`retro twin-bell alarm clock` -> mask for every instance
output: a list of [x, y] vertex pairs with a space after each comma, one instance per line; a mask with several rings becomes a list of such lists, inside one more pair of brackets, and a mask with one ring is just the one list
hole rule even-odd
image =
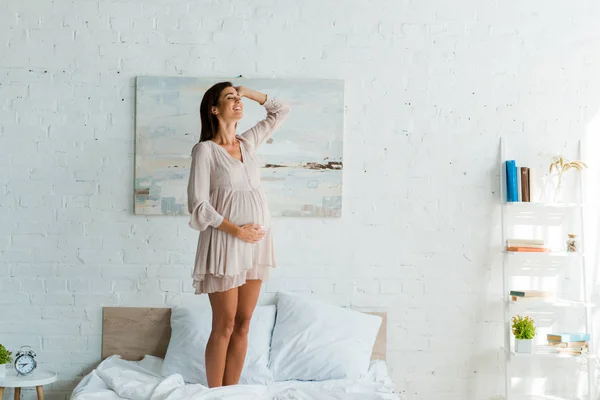
[[31, 346], [22, 346], [15, 356], [14, 367], [19, 375], [28, 375], [32, 373], [35, 369], [37, 367], [36, 356], [35, 352], [32, 350]]

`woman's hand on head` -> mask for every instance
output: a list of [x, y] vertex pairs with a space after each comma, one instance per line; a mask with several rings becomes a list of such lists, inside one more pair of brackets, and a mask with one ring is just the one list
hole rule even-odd
[[254, 224], [248, 224], [240, 227], [237, 232], [237, 237], [245, 242], [252, 243], [256, 243], [263, 239], [265, 235], [265, 231], [258, 225]]
[[237, 91], [239, 98], [244, 97], [257, 102], [262, 105], [267, 101], [267, 95], [256, 90], [243, 86], [238, 86], [233, 88]]
[[234, 87], [238, 94], [238, 95], [240, 98], [245, 97], [245, 96], [247, 93], [247, 89], [243, 86], [236, 86], [238, 87]]

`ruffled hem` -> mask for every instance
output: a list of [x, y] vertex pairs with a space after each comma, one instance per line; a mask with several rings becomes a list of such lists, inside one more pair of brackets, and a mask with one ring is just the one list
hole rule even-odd
[[[268, 229], [264, 238], [256, 243], [249, 243], [215, 228], [209, 227], [208, 229], [200, 233], [198, 246], [193, 274], [194, 277], [206, 275], [223, 276], [235, 276], [257, 265], [263, 265], [272, 266], [276, 264], [275, 259], [272, 229]], [[235, 224], [243, 225], [236, 221]]]
[[193, 285], [195, 288], [195, 293], [196, 295], [207, 293], [222, 292], [241, 286], [246, 283], [247, 280], [260, 280], [264, 282], [268, 280], [271, 266], [267, 265], [256, 265], [252, 268], [244, 271], [239, 274], [231, 276], [228, 275], [218, 276], [210, 274], [202, 275], [194, 275], [194, 280]]

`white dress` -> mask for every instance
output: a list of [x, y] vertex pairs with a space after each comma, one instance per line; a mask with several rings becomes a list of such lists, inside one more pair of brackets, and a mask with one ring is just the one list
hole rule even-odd
[[[256, 154], [257, 148], [269, 138], [288, 115], [290, 107], [270, 97], [264, 104], [267, 114], [266, 118], [237, 137], [240, 142], [242, 161], [235, 159], [223, 148], [211, 140], [198, 143], [192, 148], [192, 159], [188, 187], [188, 210], [191, 215], [189, 226], [200, 231], [193, 274], [193, 283], [196, 294], [220, 292], [243, 285], [249, 279], [268, 280], [269, 268], [276, 266], [268, 205], [267, 200], [261, 188], [260, 175], [260, 161]], [[224, 217], [236, 225], [253, 224], [263, 225], [267, 230], [265, 237], [259, 242], [254, 244], [245, 242], [216, 228], [222, 223]]]

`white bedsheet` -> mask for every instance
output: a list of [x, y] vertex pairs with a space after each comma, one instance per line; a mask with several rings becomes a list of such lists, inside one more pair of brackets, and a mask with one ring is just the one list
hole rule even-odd
[[382, 361], [372, 361], [368, 375], [360, 380], [341, 379], [318, 382], [301, 382], [297, 381], [277, 382], [269, 386], [249, 385], [237, 385], [211, 389], [199, 384], [185, 384], [180, 374], [163, 377], [159, 375], [162, 359], [149, 356], [138, 362], [125, 361], [118, 356], [111, 356], [102, 362], [96, 369], [86, 376], [74, 390], [70, 400], [119, 400], [123, 399], [142, 400], [257, 400], [402, 400], [400, 396], [394, 393], [395, 387], [388, 375], [386, 363]]

